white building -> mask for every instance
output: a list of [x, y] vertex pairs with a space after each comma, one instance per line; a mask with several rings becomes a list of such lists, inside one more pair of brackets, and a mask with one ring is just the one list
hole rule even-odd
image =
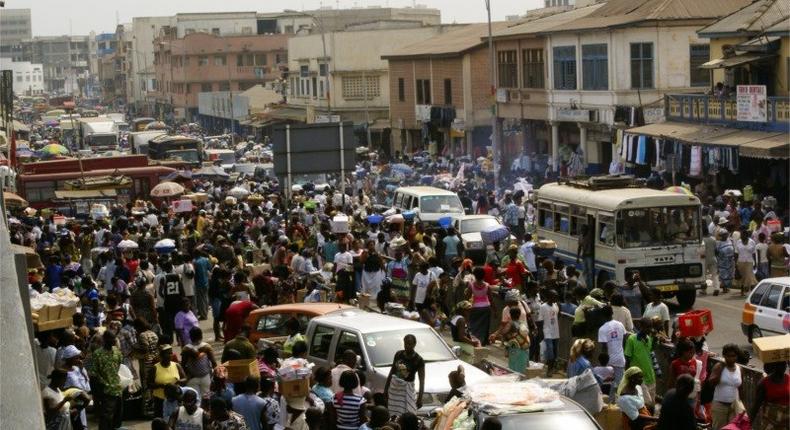
[[11, 70], [13, 73], [13, 90], [16, 95], [35, 95], [44, 93], [44, 87], [43, 68], [42, 64], [36, 64], [25, 61], [13, 61], [9, 58], [0, 58], [0, 70]]

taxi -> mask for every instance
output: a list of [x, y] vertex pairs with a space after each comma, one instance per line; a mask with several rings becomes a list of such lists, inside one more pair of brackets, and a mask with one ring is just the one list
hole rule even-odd
[[743, 306], [741, 327], [750, 342], [755, 338], [773, 335], [780, 335], [790, 332], [790, 277], [776, 277], [762, 280], [749, 294]]
[[250, 340], [253, 344], [257, 344], [259, 339], [288, 336], [286, 322], [292, 318], [296, 318], [300, 325], [300, 332], [304, 333], [310, 320], [315, 317], [354, 308], [348, 305], [335, 303], [295, 303], [271, 306], [252, 311], [247, 318], [245, 322], [251, 327]]

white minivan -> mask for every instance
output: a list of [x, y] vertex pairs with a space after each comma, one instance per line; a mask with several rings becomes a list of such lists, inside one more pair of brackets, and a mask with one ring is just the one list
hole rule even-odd
[[776, 277], [762, 280], [750, 293], [743, 307], [741, 327], [743, 332], [748, 338], [751, 343], [752, 338], [790, 333], [790, 277]]
[[403, 212], [408, 211], [414, 211], [419, 221], [426, 223], [436, 223], [441, 218], [451, 216], [459, 216], [465, 214], [461, 201], [456, 193], [435, 187], [423, 186], [414, 186], [412, 187], [401, 187], [396, 189], [394, 195], [393, 206]]

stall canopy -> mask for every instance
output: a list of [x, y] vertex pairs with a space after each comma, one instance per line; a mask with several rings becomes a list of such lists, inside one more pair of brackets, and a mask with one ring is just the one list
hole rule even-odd
[[750, 63], [763, 61], [775, 57], [775, 54], [745, 53], [725, 58], [720, 58], [709, 61], [701, 65], [700, 68], [705, 69], [709, 69], [730, 68]]
[[666, 122], [637, 127], [626, 130], [626, 133], [646, 135], [658, 138], [671, 139], [694, 145], [708, 145], [730, 147], [738, 147], [740, 156], [754, 158], [783, 159], [790, 158], [790, 143], [785, 132], [766, 132], [738, 129], [720, 126], [674, 122]]
[[117, 192], [113, 189], [106, 190], [55, 190], [55, 197], [59, 199], [96, 199], [110, 197], [117, 197]]

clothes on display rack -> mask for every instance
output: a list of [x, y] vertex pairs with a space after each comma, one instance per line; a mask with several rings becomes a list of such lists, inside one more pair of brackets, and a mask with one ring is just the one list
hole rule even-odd
[[[667, 158], [673, 157], [677, 171], [685, 173], [693, 177], [700, 177], [704, 175], [715, 175], [722, 169], [726, 169], [733, 173], [737, 173], [739, 168], [739, 152], [737, 147], [719, 146], [709, 146], [691, 145], [675, 140], [667, 140], [650, 136], [632, 134], [625, 132], [620, 139], [619, 132], [615, 138], [616, 142], [621, 139], [621, 144], [614, 153], [618, 155], [617, 160], [626, 164], [625, 169], [633, 165], [650, 165], [653, 171], [661, 171], [665, 170]], [[610, 171], [615, 171], [620, 168], [613, 162], [610, 166]]]

